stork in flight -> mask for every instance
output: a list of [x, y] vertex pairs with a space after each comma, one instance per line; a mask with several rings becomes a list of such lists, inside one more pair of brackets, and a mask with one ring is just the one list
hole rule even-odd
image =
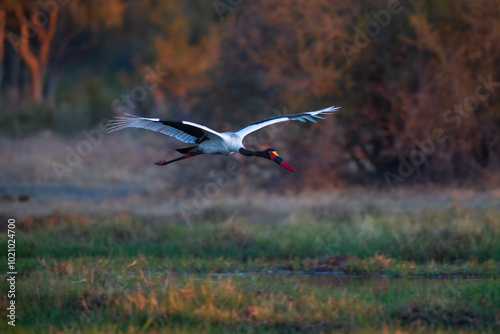
[[168, 135], [186, 143], [193, 143], [198, 145], [175, 150], [184, 155], [168, 161], [162, 160], [154, 164], [162, 166], [178, 161], [204, 154], [208, 154], [229, 155], [235, 153], [239, 153], [246, 156], [255, 156], [271, 160], [281, 166], [291, 171], [296, 171], [292, 167], [283, 160], [274, 149], [270, 148], [263, 151], [253, 151], [246, 149], [243, 143], [244, 137], [251, 133], [269, 125], [282, 122], [297, 120], [302, 122], [311, 121], [316, 123], [315, 118], [324, 119], [323, 115], [331, 114], [341, 107], [331, 107], [320, 110], [269, 118], [249, 124], [235, 132], [228, 132], [220, 133], [202, 125], [187, 121], [177, 121], [154, 118], [147, 118], [126, 114], [128, 116], [118, 117], [108, 123], [108, 132], [118, 131], [130, 127], [141, 128], [159, 132]]

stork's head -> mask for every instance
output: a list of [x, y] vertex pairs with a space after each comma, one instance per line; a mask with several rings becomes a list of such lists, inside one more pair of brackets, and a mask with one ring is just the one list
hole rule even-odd
[[295, 172], [296, 170], [283, 160], [278, 154], [275, 149], [271, 148], [266, 149], [268, 150], [263, 151], [264, 155], [262, 156], [264, 157], [271, 160], [279, 165], [284, 168]]

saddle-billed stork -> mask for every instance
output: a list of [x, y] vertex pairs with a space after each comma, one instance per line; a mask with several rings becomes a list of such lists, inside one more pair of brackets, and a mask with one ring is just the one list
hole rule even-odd
[[108, 123], [108, 132], [118, 131], [130, 127], [141, 128], [159, 132], [173, 137], [185, 143], [194, 143], [199, 145], [175, 150], [184, 155], [168, 161], [162, 160], [154, 164], [162, 166], [178, 161], [203, 154], [208, 154], [229, 155], [235, 153], [239, 153], [246, 156], [255, 156], [268, 159], [291, 171], [296, 171], [292, 167], [283, 160], [274, 149], [270, 148], [263, 151], [253, 151], [246, 149], [243, 143], [243, 138], [249, 134], [262, 128], [272, 124], [289, 121], [296, 120], [304, 122], [308, 121], [317, 122], [314, 118], [323, 119], [322, 115], [329, 115], [341, 107], [330, 107], [320, 110], [268, 118], [248, 125], [235, 132], [230, 132], [220, 133], [202, 125], [187, 121], [179, 121], [167, 120], [156, 118], [145, 118], [133, 115], [127, 114], [123, 117], [116, 117]]

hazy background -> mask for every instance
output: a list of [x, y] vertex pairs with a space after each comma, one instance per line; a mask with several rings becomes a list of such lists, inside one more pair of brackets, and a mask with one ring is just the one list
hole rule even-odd
[[[237, 333], [329, 332], [370, 333], [500, 333], [500, 1], [496, 0], [176, 0], [0, 0], [0, 232], [0, 249], [9, 250], [7, 260], [16, 282], [16, 328], [0, 320], [0, 333], [112, 333], [116, 332]], [[180, 156], [174, 149], [191, 145], [145, 129], [128, 129], [110, 134], [105, 132], [105, 121], [123, 113], [198, 122], [219, 131], [232, 131], [266, 117], [321, 109], [341, 105], [341, 110], [316, 123], [289, 122], [264, 128], [244, 139], [249, 150], [273, 148], [298, 172], [292, 173], [268, 160], [235, 155], [229, 157], [204, 155], [165, 166], [154, 165], [156, 161]], [[0, 280], [0, 310], [0, 319], [12, 315], [12, 273]]]
[[[216, 199], [319, 192], [335, 194], [356, 186], [382, 191], [418, 186], [433, 189], [444, 186], [493, 191], [500, 183], [500, 2], [483, 0], [401, 1], [338, 1], [334, 0], [228, 1], [79, 0], [25, 1], [6, 0], [0, 6], [0, 138], [1, 152], [0, 191], [2, 211], [18, 214], [47, 213], [53, 210], [94, 212], [114, 206], [123, 211], [136, 206], [149, 213], [155, 210], [191, 212]], [[246, 144], [253, 149], [275, 148], [298, 172], [293, 174], [263, 159], [203, 156], [164, 167], [153, 166], [153, 162], [178, 156], [172, 149], [188, 146], [160, 134], [132, 129], [109, 135], [102, 130], [105, 120], [123, 112], [152, 117], [193, 120], [220, 131], [232, 131], [261, 118], [324, 108], [333, 105], [342, 106], [340, 111], [317, 124], [296, 122], [270, 127], [247, 138]]]

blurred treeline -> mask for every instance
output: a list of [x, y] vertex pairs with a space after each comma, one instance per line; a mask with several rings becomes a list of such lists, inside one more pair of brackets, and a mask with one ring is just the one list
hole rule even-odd
[[[376, 0], [269, 0], [265, 1], [193, 0], [3, 0], [0, 6], [0, 36], [1, 128], [13, 135], [24, 135], [43, 128], [69, 133], [88, 128], [116, 112], [130, 111], [141, 115], [188, 119], [201, 122], [219, 130], [232, 130], [257, 119], [285, 112], [290, 113], [341, 105], [341, 111], [315, 127], [303, 126], [274, 136], [273, 146], [304, 157], [297, 166], [306, 172], [308, 185], [330, 184], [338, 179], [367, 182], [386, 181], [388, 173], [395, 181], [460, 182], [481, 181], [483, 185], [495, 182], [500, 165], [500, 83], [500, 39], [500, 1], [486, 0], [400, 1]], [[400, 168], [405, 163], [416, 167], [414, 171]], [[477, 89], [486, 79], [494, 82]]]

